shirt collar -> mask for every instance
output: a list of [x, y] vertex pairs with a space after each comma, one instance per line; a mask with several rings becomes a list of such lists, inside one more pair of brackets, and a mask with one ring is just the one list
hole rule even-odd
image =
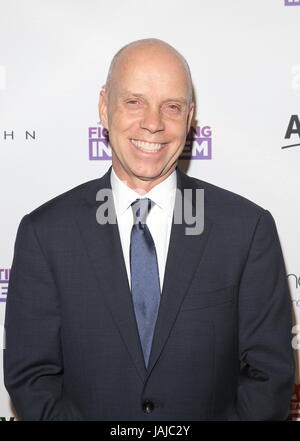
[[159, 207], [166, 212], [169, 216], [173, 215], [174, 198], [176, 193], [177, 179], [176, 171], [175, 170], [164, 180], [151, 189], [149, 192], [142, 196], [138, 193], [126, 185], [126, 181], [122, 181], [116, 174], [112, 167], [111, 174], [111, 185], [114, 197], [115, 207], [118, 215], [122, 215], [131, 205], [136, 199], [148, 197]]

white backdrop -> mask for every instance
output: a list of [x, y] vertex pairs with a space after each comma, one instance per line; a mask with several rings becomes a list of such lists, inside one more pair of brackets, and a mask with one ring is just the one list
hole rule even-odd
[[[89, 159], [89, 127], [97, 127], [98, 118], [97, 107], [99, 90], [104, 83], [111, 58], [118, 49], [132, 40], [151, 37], [163, 39], [176, 47], [188, 60], [193, 76], [197, 101], [197, 127], [210, 127], [202, 132], [202, 136], [211, 131], [211, 140], [195, 141], [194, 147], [200, 144], [198, 155], [201, 159], [191, 159], [187, 173], [240, 194], [269, 209], [275, 218], [284, 253], [295, 313], [295, 325], [300, 316], [300, 282], [299, 243], [300, 233], [299, 174], [300, 145], [283, 149], [281, 147], [300, 143], [300, 72], [300, 0], [186, 0], [182, 2], [154, 0], [0, 0], [0, 178], [1, 200], [0, 261], [0, 324], [2, 333], [7, 285], [17, 227], [23, 216], [47, 200], [81, 183], [102, 175], [110, 165], [109, 159], [101, 160], [102, 150], [97, 151], [98, 159]], [[0, 381], [0, 419], [14, 417], [3, 383], [1, 358]], [[299, 419], [299, 388], [291, 404], [291, 419]], [[300, 326], [290, 331], [297, 361], [300, 336]], [[292, 114], [293, 129], [289, 139], [285, 137]], [[207, 150], [211, 142], [212, 158], [207, 160]], [[299, 370], [295, 382], [299, 384]], [[98, 146], [105, 146], [100, 140]]]

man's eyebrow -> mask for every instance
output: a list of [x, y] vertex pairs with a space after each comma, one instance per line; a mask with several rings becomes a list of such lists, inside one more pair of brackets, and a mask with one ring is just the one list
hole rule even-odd
[[167, 100], [163, 100], [165, 101], [163, 102], [172, 101], [178, 102], [182, 104], [187, 104], [188, 102], [188, 100], [182, 97], [177, 97], [175, 98], [168, 98]]
[[[125, 91], [127, 92], [123, 92], [120, 94], [121, 98], [125, 98], [131, 96], [135, 97], [139, 97], [146, 98], [145, 95], [144, 95], [140, 93], [133, 93], [135, 92]], [[170, 101], [178, 102], [182, 104], [186, 105], [188, 104], [188, 100], [187, 99], [183, 97], [179, 97], [173, 98], [172, 97], [163, 101], [163, 103]]]

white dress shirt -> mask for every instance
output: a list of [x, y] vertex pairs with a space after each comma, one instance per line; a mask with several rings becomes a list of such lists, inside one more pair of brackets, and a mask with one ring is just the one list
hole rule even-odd
[[157, 256], [161, 290], [162, 292], [166, 262], [169, 244], [172, 222], [173, 212], [175, 200], [177, 183], [176, 171], [175, 170], [163, 181], [155, 186], [147, 193], [142, 196], [129, 187], [122, 181], [118, 177], [112, 167], [111, 176], [111, 184], [120, 237], [128, 279], [130, 288], [131, 286], [130, 259], [130, 237], [134, 219], [131, 205], [136, 199], [145, 198], [151, 199], [154, 203], [147, 217], [146, 222], [155, 244]]

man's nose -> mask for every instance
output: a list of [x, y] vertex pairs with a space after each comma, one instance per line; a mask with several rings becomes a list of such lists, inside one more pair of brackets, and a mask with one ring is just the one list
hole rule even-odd
[[143, 117], [140, 124], [142, 128], [147, 130], [153, 133], [164, 130], [164, 124], [160, 109], [153, 108], [149, 108], [144, 111]]

